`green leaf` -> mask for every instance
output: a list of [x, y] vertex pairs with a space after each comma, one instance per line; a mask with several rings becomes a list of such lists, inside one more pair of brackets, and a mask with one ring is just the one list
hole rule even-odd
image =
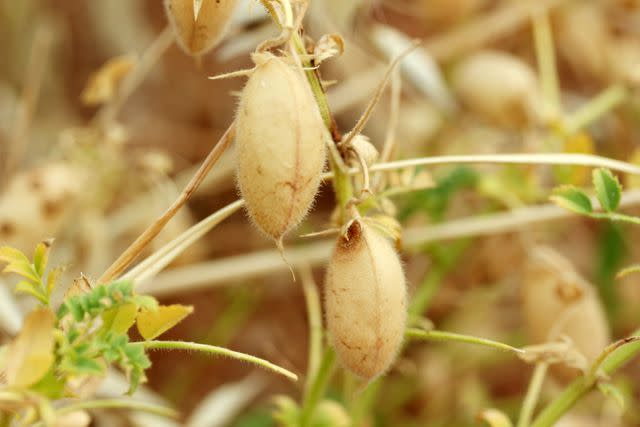
[[562, 186], [555, 189], [550, 199], [554, 203], [563, 208], [582, 215], [589, 215], [594, 211], [590, 200], [588, 196], [578, 188], [571, 186]]
[[618, 405], [623, 411], [625, 408], [625, 400], [624, 396], [622, 392], [619, 388], [612, 384], [607, 382], [598, 383], [598, 388], [602, 394], [613, 399]]
[[65, 386], [65, 382], [64, 378], [56, 374], [56, 369], [55, 365], [53, 365], [41, 380], [29, 388], [32, 390], [45, 396], [51, 399], [58, 399], [64, 397]]
[[603, 209], [609, 212], [615, 211], [620, 203], [622, 188], [616, 176], [614, 176], [608, 169], [600, 168], [593, 171], [593, 184], [595, 188], [597, 197]]
[[167, 306], [160, 306], [154, 311], [142, 309], [138, 315], [137, 322], [138, 330], [143, 338], [150, 341], [173, 327], [193, 311], [193, 307], [176, 304]]
[[41, 242], [36, 246], [33, 257], [33, 265], [37, 274], [40, 276], [43, 276], [48, 262], [48, 258], [53, 239], [48, 239]]
[[27, 257], [20, 251], [14, 248], [7, 246], [0, 247], [0, 262], [8, 263], [3, 272], [7, 273], [12, 272], [36, 283], [40, 283], [40, 278], [34, 269]]
[[97, 375], [101, 375], [105, 373], [105, 368], [103, 364], [96, 360], [86, 357], [80, 357], [73, 361], [74, 371], [78, 374]]

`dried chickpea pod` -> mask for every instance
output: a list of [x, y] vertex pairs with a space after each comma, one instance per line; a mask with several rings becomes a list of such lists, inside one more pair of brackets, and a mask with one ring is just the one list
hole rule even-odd
[[242, 93], [236, 120], [236, 131], [237, 181], [249, 215], [258, 227], [280, 244], [284, 235], [301, 221], [308, 211], [316, 195], [325, 161], [324, 133], [325, 129], [313, 96], [302, 74], [279, 58], [267, 53], [253, 54], [256, 65]]
[[80, 195], [83, 174], [79, 170], [62, 163], [50, 163], [16, 175], [8, 184], [6, 189], [0, 198], [0, 242], [5, 245], [10, 245], [25, 251], [32, 250], [41, 240], [55, 236], [58, 231], [73, 210]]
[[537, 78], [531, 67], [520, 59], [516, 57], [503, 52], [486, 50], [474, 53], [468, 56], [459, 63], [454, 70], [452, 77], [452, 83], [453, 89], [462, 102], [471, 110], [496, 125], [520, 128], [536, 118], [539, 107]]
[[[556, 340], [562, 336], [569, 337], [576, 349], [584, 355], [588, 362], [592, 362], [610, 342], [610, 335], [604, 311], [592, 286], [577, 273], [569, 261], [550, 247], [535, 247], [525, 268], [522, 291], [524, 319], [531, 341], [535, 344]], [[580, 372], [565, 365], [557, 364], [552, 367], [554, 373], [559, 380], [568, 381], [574, 378]]]
[[215, 46], [223, 37], [233, 14], [237, 0], [201, 0], [199, 10], [194, 9], [195, 0], [165, 0], [165, 7], [168, 18], [176, 34], [177, 39], [181, 47], [190, 55], [202, 55]]
[[398, 255], [388, 240], [360, 219], [356, 219], [350, 225], [345, 234], [339, 237], [328, 267], [325, 284], [325, 306], [327, 326], [332, 336], [335, 349], [343, 365], [352, 372], [366, 380], [372, 380], [384, 373], [395, 360], [402, 343], [407, 319], [407, 296], [404, 272]]

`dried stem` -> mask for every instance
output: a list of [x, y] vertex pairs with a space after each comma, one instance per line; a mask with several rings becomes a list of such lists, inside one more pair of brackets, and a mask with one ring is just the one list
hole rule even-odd
[[174, 42], [174, 34], [171, 27], [167, 26], [158, 36], [145, 52], [140, 60], [133, 70], [124, 78], [116, 96], [113, 101], [105, 105], [97, 114], [95, 119], [103, 126], [107, 126], [114, 122], [122, 107], [131, 94], [135, 91], [162, 56]]
[[43, 78], [46, 67], [45, 66], [52, 40], [52, 35], [51, 31], [45, 28], [40, 28], [35, 33], [26, 70], [25, 80], [21, 97], [17, 109], [9, 147], [6, 153], [6, 158], [0, 163], [4, 163], [4, 168], [0, 168], [0, 170], [4, 170], [0, 179], [0, 188], [2, 187], [3, 181], [13, 174], [20, 163], [26, 150], [29, 128], [37, 103], [40, 93]]
[[146, 402], [142, 402], [129, 399], [101, 399], [97, 400], [90, 400], [71, 404], [63, 407], [56, 411], [58, 415], [68, 414], [76, 411], [88, 409], [124, 409], [145, 412], [165, 417], [174, 418], [178, 418], [178, 412], [173, 409]]
[[144, 249], [161, 231], [168, 222], [189, 199], [206, 176], [209, 171], [228, 147], [231, 145], [235, 132], [235, 125], [232, 123], [211, 151], [191, 180], [179, 196], [167, 210], [167, 211], [152, 223], [114, 262], [102, 275], [98, 280], [99, 283], [104, 283], [114, 279], [120, 275], [135, 259]]

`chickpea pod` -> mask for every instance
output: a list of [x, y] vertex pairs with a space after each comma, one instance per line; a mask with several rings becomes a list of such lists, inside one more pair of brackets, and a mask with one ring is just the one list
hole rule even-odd
[[395, 360], [402, 343], [407, 319], [407, 296], [404, 272], [398, 255], [388, 240], [359, 218], [352, 222], [344, 236], [340, 236], [328, 266], [325, 285], [325, 306], [327, 326], [333, 338], [333, 343], [340, 360], [346, 368], [366, 380], [372, 380], [384, 373]]

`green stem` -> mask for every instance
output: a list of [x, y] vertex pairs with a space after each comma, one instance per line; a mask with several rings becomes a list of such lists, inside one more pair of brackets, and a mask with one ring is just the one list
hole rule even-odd
[[416, 292], [413, 296], [409, 309], [409, 319], [415, 319], [423, 315], [426, 309], [430, 304], [440, 286], [445, 275], [446, 269], [438, 266], [430, 270], [419, 286]]
[[592, 213], [587, 216], [596, 219], [603, 219], [633, 224], [636, 225], [640, 225], [640, 218], [628, 215], [615, 212], [607, 212], [603, 213]]
[[[337, 150], [329, 150], [329, 164], [334, 175], [333, 184], [335, 191], [337, 202], [340, 209], [340, 222], [345, 224], [347, 216], [346, 206], [353, 196], [352, 184], [349, 176], [340, 165], [343, 163]], [[334, 123], [327, 97], [318, 74], [309, 60], [303, 58], [302, 62], [309, 85], [315, 99], [324, 124], [332, 136], [334, 136]], [[296, 52], [304, 58], [307, 54], [304, 44], [298, 32], [292, 33], [292, 42]]]
[[300, 415], [300, 427], [309, 427], [313, 413], [318, 403], [324, 394], [327, 385], [330, 379], [334, 369], [336, 355], [332, 348], [327, 348], [325, 351], [322, 362], [313, 381], [313, 383], [308, 392], [305, 394]]
[[525, 399], [522, 407], [517, 425], [517, 427], [529, 427], [531, 422], [532, 416], [535, 409], [548, 367], [548, 363], [540, 363], [535, 366], [533, 375], [529, 385]]
[[[581, 376], [572, 383], [552, 402], [544, 409], [534, 421], [531, 427], [551, 427], [582, 397], [597, 384], [597, 377], [589, 376]], [[626, 345], [619, 346], [604, 359], [600, 366], [605, 375], [611, 375], [626, 363], [640, 353], [640, 341], [634, 341]], [[640, 328], [631, 335], [635, 336], [640, 335]]]
[[437, 341], [457, 342], [483, 346], [513, 353], [521, 354], [525, 352], [524, 350], [511, 346], [507, 344], [487, 339], [466, 335], [449, 332], [439, 331], [433, 330], [427, 331], [415, 328], [408, 328], [405, 332], [405, 337], [412, 339], [417, 339]]
[[567, 117], [564, 124], [564, 129], [566, 134], [570, 135], [577, 132], [599, 118], [607, 112], [614, 108], [624, 101], [628, 93], [625, 87], [620, 84], [615, 84], [606, 89], [601, 93], [579, 109]]
[[282, 375], [293, 381], [297, 381], [297, 375], [281, 367], [263, 359], [250, 355], [234, 351], [221, 347], [197, 343], [180, 341], [146, 341], [141, 344], [148, 350], [168, 349], [177, 350], [197, 351], [219, 356], [224, 356], [251, 363], [271, 371]]
[[307, 373], [307, 377], [305, 385], [305, 394], [309, 394], [320, 367], [322, 355], [322, 315], [318, 291], [309, 268], [305, 267], [302, 271], [302, 284], [308, 316], [309, 326], [309, 352]]
[[170, 418], [178, 418], [178, 412], [173, 409], [150, 403], [132, 400], [114, 399], [101, 399], [99, 400], [92, 400], [71, 404], [63, 407], [57, 410], [57, 414], [60, 415], [68, 414], [76, 411], [88, 409], [103, 409], [107, 408], [112, 409], [125, 409], [145, 412]]

